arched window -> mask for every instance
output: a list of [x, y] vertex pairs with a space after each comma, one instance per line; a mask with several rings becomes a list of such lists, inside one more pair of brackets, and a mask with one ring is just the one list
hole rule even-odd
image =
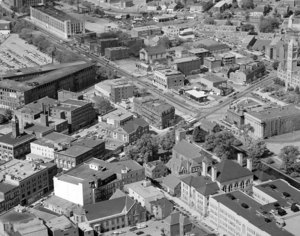
[[244, 189], [244, 181], [241, 181], [240, 186], [241, 184], [241, 189]]

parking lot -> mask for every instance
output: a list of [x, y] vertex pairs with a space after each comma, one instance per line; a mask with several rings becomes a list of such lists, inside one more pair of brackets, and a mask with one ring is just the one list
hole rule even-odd
[[51, 63], [51, 58], [47, 55], [39, 51], [35, 46], [27, 44], [24, 40], [20, 39], [17, 34], [11, 34], [8, 38], [1, 43], [0, 48], [0, 74], [8, 71], [22, 68], [33, 67]]

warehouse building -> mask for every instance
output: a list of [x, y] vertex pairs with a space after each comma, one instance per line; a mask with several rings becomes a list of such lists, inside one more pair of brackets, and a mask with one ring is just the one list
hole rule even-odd
[[127, 47], [114, 47], [110, 48], [105, 48], [105, 57], [111, 61], [124, 59], [129, 57], [129, 48]]
[[60, 37], [67, 39], [77, 34], [85, 33], [85, 25], [83, 21], [74, 18], [64, 12], [52, 7], [41, 5], [39, 6], [34, 6], [30, 7], [30, 16], [33, 23], [42, 28]]

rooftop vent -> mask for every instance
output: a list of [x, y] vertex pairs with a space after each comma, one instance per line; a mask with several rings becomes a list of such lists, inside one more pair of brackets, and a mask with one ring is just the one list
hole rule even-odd
[[236, 198], [236, 197], [229, 193], [228, 195], [227, 193], [227, 197], [231, 199], [231, 200], [235, 200]]
[[246, 203], [242, 203], [241, 206], [246, 209], [250, 208], [249, 207]]
[[275, 189], [277, 188], [275, 185], [271, 184], [270, 185], [269, 184], [270, 188]]

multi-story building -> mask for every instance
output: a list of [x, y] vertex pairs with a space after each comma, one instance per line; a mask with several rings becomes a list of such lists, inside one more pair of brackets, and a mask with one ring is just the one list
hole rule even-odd
[[181, 212], [175, 211], [176, 212], [172, 212], [165, 220], [166, 230], [166, 235], [174, 236], [187, 235], [192, 231], [192, 224], [188, 216], [183, 215]]
[[205, 57], [204, 60], [204, 65], [210, 72], [221, 67], [222, 62], [221, 60], [214, 57]]
[[198, 44], [198, 47], [206, 49], [211, 53], [214, 54], [220, 53], [224, 53], [230, 51], [230, 47], [227, 45], [223, 43], [218, 42], [212, 39], [205, 39], [198, 41], [197, 46]]
[[45, 4], [46, 1], [42, 0], [28, 0], [24, 1], [18, 0], [16, 1], [12, 0], [7, 0], [3, 1], [7, 4], [8, 4], [8, 6], [13, 8], [17, 10], [18, 11], [20, 11], [22, 8], [30, 6], [35, 6], [41, 4]]
[[30, 13], [31, 21], [38, 26], [60, 37], [67, 39], [77, 34], [85, 33], [85, 22], [74, 18], [64, 12], [57, 9], [53, 7], [41, 5], [30, 6]]
[[72, 169], [59, 176], [54, 177], [54, 192], [56, 196], [76, 204], [82, 205], [91, 204], [101, 200], [107, 199], [118, 189], [123, 189], [124, 185], [145, 179], [145, 172], [143, 167], [133, 160], [129, 160], [109, 163], [98, 159], [93, 158]]
[[124, 109], [118, 108], [102, 116], [99, 116], [99, 122], [104, 122], [108, 124], [109, 125], [111, 125], [116, 128], [124, 125], [128, 122], [132, 120], [133, 120], [133, 114]]
[[144, 163], [145, 173], [146, 177], [153, 179], [155, 179], [160, 178], [165, 176], [169, 173], [168, 169], [165, 165], [161, 160], [155, 160], [157, 161], [147, 162], [149, 163]]
[[186, 76], [193, 74], [195, 74], [199, 72], [201, 64], [201, 59], [196, 56], [192, 56], [188, 57], [180, 58], [174, 60], [173, 62], [174, 64], [174, 68], [182, 73]]
[[71, 133], [82, 128], [91, 123], [95, 120], [96, 116], [96, 113], [92, 103], [86, 101], [69, 99], [54, 106], [51, 110], [51, 116], [56, 118], [65, 119], [68, 121], [69, 127], [69, 132]]
[[236, 59], [235, 55], [229, 53], [225, 53], [227, 54], [222, 55], [222, 60], [223, 66], [230, 66], [234, 64], [235, 64], [236, 60]]
[[230, 73], [230, 80], [238, 84], [247, 84], [252, 82], [263, 76], [265, 73], [265, 66], [263, 62], [251, 62], [246, 64], [240, 65], [240, 66], [239, 70]]
[[130, 98], [134, 96], [134, 85], [130, 83], [124, 79], [120, 78], [122, 79], [107, 80], [99, 83], [95, 85], [95, 89], [102, 94], [110, 99], [112, 102], [117, 103]]
[[107, 48], [111, 48], [118, 47], [119, 45], [119, 39], [117, 38], [104, 38], [106, 39], [101, 39], [94, 41], [90, 42], [90, 51], [91, 51], [99, 55], [102, 55], [102, 57], [105, 53], [105, 49]]
[[92, 228], [97, 234], [101, 234], [109, 231], [121, 229], [125, 227], [132, 226], [142, 222], [146, 221], [146, 212], [144, 208], [136, 201], [127, 196], [123, 196], [121, 197], [112, 199], [105, 201], [98, 202], [93, 204], [85, 205], [84, 207], [80, 207], [74, 211], [74, 215], [70, 218], [77, 224], [79, 228], [84, 232], [86, 228]]
[[20, 203], [20, 187], [12, 184], [6, 183], [1, 182], [3, 183], [0, 183], [0, 213], [7, 211]]
[[86, 139], [74, 142], [70, 145], [67, 144], [62, 150], [58, 150], [54, 152], [55, 162], [56, 162], [58, 167], [64, 169], [64, 170], [68, 170], [76, 166], [93, 157], [99, 158], [104, 156], [105, 152], [105, 142], [102, 140]]
[[35, 101], [39, 99], [47, 96], [51, 98], [57, 98], [57, 90], [62, 89], [73, 91], [78, 91], [86, 88], [95, 84], [96, 72], [96, 68], [94, 64], [90, 63], [85, 63], [81, 64], [68, 66], [42, 74], [38, 76], [34, 77], [30, 76], [24, 79], [4, 79], [0, 81], [0, 92], [2, 96], [0, 98], [0, 107], [8, 109], [15, 109], [24, 106], [24, 105]]
[[12, 126], [12, 132], [4, 135], [0, 137], [0, 159], [8, 161], [7, 160], [24, 158], [26, 154], [30, 153], [30, 142], [31, 142], [36, 139], [35, 135], [23, 133], [20, 132], [19, 126], [19, 122], [16, 116], [15, 115], [11, 122]]
[[134, 107], [134, 112], [135, 112], [140, 115], [150, 124], [160, 129], [163, 129], [168, 127], [172, 125], [174, 121], [175, 117], [175, 108], [167, 103], [161, 100], [150, 97], [146, 98], [135, 98], [133, 99]]
[[200, 60], [200, 65], [203, 65], [204, 63], [204, 58], [210, 56], [210, 52], [206, 49], [202, 48], [196, 48], [189, 50], [189, 53], [192, 55], [197, 56]]
[[160, 35], [162, 34], [161, 27], [160, 27], [156, 25], [152, 25], [148, 26], [136, 27], [132, 28], [131, 32], [131, 36], [134, 38], [145, 38], [153, 36]]
[[233, 192], [211, 196], [209, 200], [209, 217], [210, 225], [221, 235], [238, 235], [242, 236], [245, 235], [278, 236], [290, 236], [295, 235], [282, 228], [283, 224], [274, 213], [274, 219], [272, 213], [268, 212], [275, 207], [270, 205], [264, 209], [264, 206], [246, 194], [240, 191], [235, 191]]
[[61, 215], [61, 216], [53, 218], [45, 222], [45, 226], [46, 225], [48, 229], [49, 235], [56, 236], [64, 235], [73, 236], [79, 236], [78, 226], [76, 225], [68, 219], [65, 215]]
[[129, 48], [127, 47], [115, 47], [111, 48], [105, 48], [105, 57], [110, 60], [112, 61], [117, 60], [125, 59], [129, 57]]
[[262, 138], [262, 139], [278, 135], [295, 131], [300, 129], [300, 120], [299, 122], [300, 109], [292, 105], [287, 105], [289, 106], [270, 108], [266, 108], [262, 110], [255, 110], [253, 109], [244, 113], [245, 120], [245, 124], [249, 124], [253, 127], [254, 131], [250, 133], [253, 137], [258, 138]]
[[163, 198], [150, 202], [150, 214], [154, 216], [156, 220], [162, 220], [169, 216], [173, 211], [174, 207], [173, 203], [171, 203], [168, 199], [164, 198]]
[[173, 89], [177, 90], [183, 87], [184, 85], [184, 76], [181, 72], [174, 70], [168, 69], [164, 69], [162, 70], [158, 70], [154, 71], [154, 75], [152, 79], [152, 83], [157, 87], [164, 90]]
[[[9, 206], [13, 207], [15, 203], [23, 205], [30, 204], [38, 199], [42, 196], [47, 193], [51, 190], [49, 183], [53, 181], [52, 178], [57, 172], [56, 164], [50, 163], [43, 164], [41, 163], [32, 162], [25, 160], [20, 160], [14, 159], [0, 166], [0, 175], [2, 183], [9, 184], [10, 188], [15, 189], [10, 186], [18, 186], [18, 191], [17, 189], [13, 190], [13, 199], [19, 199], [15, 201]], [[4, 199], [8, 201], [11, 201], [11, 199]], [[48, 174], [51, 173], [51, 176]]]
[[160, 199], [164, 198], [164, 194], [159, 190], [153, 186], [152, 186], [150, 181], [145, 180], [137, 182], [136, 182], [124, 185], [124, 190], [127, 192], [129, 196], [140, 203], [142, 207], [145, 207], [150, 213], [151, 209], [151, 205], [150, 202]]
[[154, 46], [152, 47], [142, 48], [139, 53], [139, 57], [141, 61], [143, 61], [148, 64], [151, 64], [155, 62], [156, 61], [162, 60], [166, 58], [166, 51], [165, 47], [161, 46]]

